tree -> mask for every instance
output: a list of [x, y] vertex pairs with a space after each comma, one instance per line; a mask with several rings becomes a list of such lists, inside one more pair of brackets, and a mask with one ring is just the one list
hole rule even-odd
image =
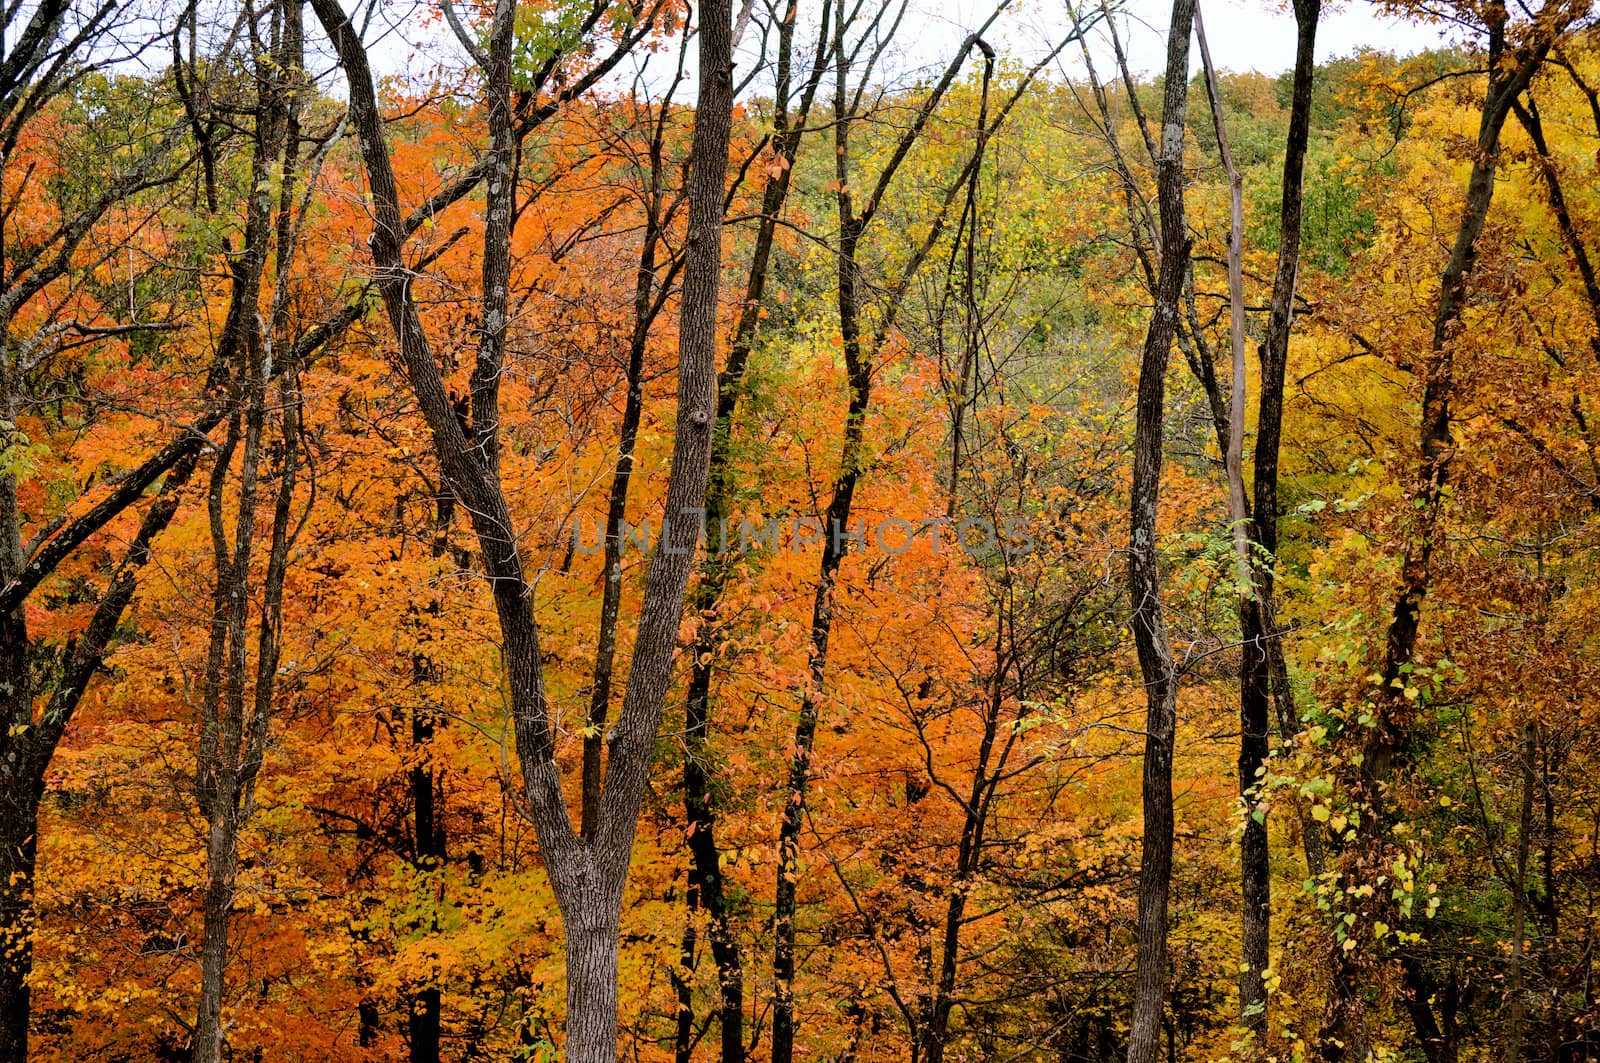
[[[1516, 103], [1549, 53], [1580, 13], [1564, 5], [1547, 3], [1523, 25], [1512, 26], [1507, 9], [1493, 5], [1482, 12], [1488, 36], [1487, 81], [1480, 111], [1475, 151], [1451, 251], [1440, 278], [1429, 346], [1416, 369], [1423, 383], [1417, 463], [1409, 495], [1413, 515], [1400, 565], [1399, 582], [1375, 671], [1378, 678], [1361, 744], [1356, 782], [1365, 813], [1359, 817], [1356, 843], [1341, 855], [1340, 879], [1349, 896], [1395, 859], [1388, 833], [1396, 820], [1392, 793], [1402, 772], [1415, 698], [1406, 696], [1415, 667], [1422, 601], [1428, 591], [1455, 444], [1452, 434], [1453, 360], [1481, 235], [1494, 197], [1501, 133]], [[1326, 1018], [1320, 1038], [1323, 1059], [1363, 1058], [1368, 1040], [1360, 991], [1366, 948], [1341, 946], [1357, 938], [1341, 936], [1334, 952]], [[1374, 925], [1399, 925], [1399, 914], [1381, 899], [1366, 916]], [[1431, 1039], [1428, 1031], [1419, 1031], [1425, 1044]]]
[[[1269, 848], [1265, 807], [1253, 800], [1266, 775], [1270, 726], [1269, 689], [1277, 700], [1280, 733], [1289, 740], [1299, 729], [1279, 634], [1267, 621], [1273, 615], [1271, 566], [1277, 538], [1277, 468], [1282, 416], [1282, 394], [1299, 257], [1304, 157], [1309, 128], [1315, 34], [1321, 4], [1296, 4], [1295, 15], [1299, 30], [1280, 198], [1280, 245], [1265, 344], [1260, 347], [1261, 385], [1254, 464], [1255, 516], [1246, 501], [1243, 473], [1246, 393], [1243, 264], [1244, 215], [1242, 177], [1230, 150], [1222, 101], [1197, 7], [1195, 25], [1219, 153], [1228, 179], [1231, 210], [1227, 259], [1232, 367], [1224, 456], [1228, 494], [1228, 513], [1236, 556], [1241, 638], [1239, 788], [1249, 810], [1241, 840], [1241, 1026], [1253, 1034], [1258, 1050], [1264, 1049], [1269, 1024], [1264, 971], [1269, 970], [1271, 914]], [[1315, 825], [1303, 821], [1308, 869], [1314, 879], [1322, 874], [1322, 857]]]
[[[1278, 490], [1285, 384], [1300, 257], [1306, 155], [1312, 116], [1316, 33], [1321, 11], [1320, 0], [1303, 0], [1294, 5], [1297, 41], [1280, 189], [1279, 244], [1264, 340], [1258, 348], [1259, 378], [1250, 517], [1241, 527], [1246, 532], [1251, 594], [1241, 596], [1240, 742], [1239, 785], [1246, 797], [1264, 782], [1271, 720], [1268, 714], [1268, 692], [1275, 704], [1280, 741], [1287, 745], [1300, 728], [1273, 601], [1280, 504]], [[1241, 975], [1241, 1002], [1246, 1026], [1263, 1042], [1269, 1026], [1264, 974], [1270, 961], [1270, 870], [1265, 811], [1258, 824], [1252, 814], [1241, 844], [1242, 909], [1242, 961], [1249, 969]], [[1324, 862], [1319, 831], [1302, 809], [1301, 830], [1309, 876], [1315, 880], [1324, 872]]]
[[[839, 567], [847, 548], [854, 495], [864, 468], [864, 428], [872, 393], [875, 355], [887, 338], [899, 298], [892, 295], [879, 325], [864, 336], [859, 252], [862, 238], [877, 213], [900, 168], [982, 35], [1004, 8], [999, 8], [967, 39], [919, 106], [878, 172], [860, 209], [856, 205], [851, 141], [852, 125], [858, 121], [866, 84], [849, 85], [854, 56], [870, 46], [872, 32], [890, 9], [879, 10], [860, 40], [849, 43], [847, 33], [855, 16], [840, 6], [833, 10], [833, 64], [834, 198], [838, 228], [835, 255], [837, 295], [835, 305], [848, 381], [847, 407], [837, 475], [821, 522], [823, 542], [811, 613], [807, 676], [800, 697], [778, 839], [773, 964], [775, 988], [772, 1039], [773, 1063], [786, 1063], [793, 1058], [796, 1023], [793, 990], [800, 838], [811, 771], [811, 756], [827, 674]], [[940, 235], [948, 209], [963, 181], [951, 188], [924, 241], [913, 252], [895, 285], [901, 297]]]
[[[342, 119], [303, 160], [301, 122], [308, 92], [303, 65], [304, 38], [300, 3], [291, 2], [258, 9], [247, 2], [241, 15], [254, 57], [255, 100], [242, 247], [229, 260], [233, 288], [220, 346], [230, 359], [229, 411], [206, 491], [215, 576], [196, 762], [195, 791], [207, 828], [202, 975], [193, 1039], [194, 1063], [217, 1063], [223, 1058], [225, 1029], [222, 1015], [229, 955], [229, 925], [238, 872], [240, 827], [253, 812], [256, 781], [264, 760], [279, 675], [284, 585], [290, 550], [305, 520], [295, 509], [302, 433], [296, 341], [288, 322], [292, 270], [317, 170], [342, 129]], [[277, 481], [266, 528], [268, 541], [259, 603], [255, 599], [256, 528], [264, 489], [274, 473]], [[267, 438], [268, 419], [277, 413], [277, 440]], [[307, 195], [299, 188], [300, 167], [308, 163]], [[260, 308], [269, 278], [272, 283], [265, 313]], [[272, 196], [273, 178], [279, 183], [276, 204]], [[249, 668], [253, 638], [255, 663]]]
[[[798, 89], [794, 86], [794, 50], [799, 11], [798, 0], [789, 0], [778, 22], [771, 161], [763, 188], [743, 296], [726, 361], [717, 378], [717, 413], [709, 462], [704, 516], [707, 529], [726, 528], [736, 487], [731, 456], [734, 426], [745, 387], [745, 375], [766, 309], [766, 291], [775, 242], [814, 101], [830, 58], [832, 2], [823, 0], [811, 69]], [[686, 904], [692, 920], [697, 907], [706, 910], [707, 932], [717, 971], [721, 1063], [740, 1063], [744, 1058], [744, 976], [733, 911], [725, 892], [717, 834], [717, 808], [711, 783], [712, 685], [718, 627], [714, 620], [730, 575], [731, 558], [717, 556], [717, 547], [709, 544], [691, 593], [690, 610], [698, 619], [685, 698], [685, 744], [683, 787], [691, 865]], [[687, 1060], [692, 1047], [692, 999], [688, 1007], [681, 1005], [675, 1056]], [[685, 935], [686, 966], [692, 966], [694, 941], [691, 921]]]
[[[1145, 45], [1107, 8], [1074, 12], [1083, 62], [1041, 82], [1054, 42], [1009, 48], [999, 19], [927, 68], [903, 66], [911, 8], [774, 3], [700, 14], [739, 59], [725, 86], [689, 49], [717, 45], [675, 6], [436, 7], [428, 27], [453, 59], [386, 72], [332, 0], [317, 0], [352, 88], [322, 95], [297, 68], [295, 7], [253, 2], [116, 31], [159, 75], [107, 70], [87, 41], [3, 151], [0, 296], [62, 250], [61, 232], [120, 177], [143, 168], [11, 319], [3, 351], [16, 416], [0, 433], [24, 561], [8, 561], [0, 599], [25, 624], [29, 717], [2, 740], [31, 758], [62, 683], [73, 709], [0, 831], [32, 831], [33, 860], [5, 927], [28, 944], [29, 1056], [79, 1059], [742, 1059], [762, 1052], [841, 1060], [1401, 1057], [1551, 1061], [1596, 1053], [1593, 899], [1600, 775], [1600, 446], [1594, 159], [1600, 61], [1588, 12], [1455, 8], [1483, 41], [1401, 59], [1375, 52], [1314, 66], [1318, 6], [1297, 7], [1296, 69], [1278, 77], [1216, 70], [1196, 9], [1199, 77], [1136, 77]], [[1383, 683], [1391, 631], [1411, 645]], [[359, 321], [376, 288], [386, 320]]]
[[[587, 840], [572, 828], [556, 765], [532, 594], [500, 475], [498, 391], [504, 365], [517, 138], [526, 119], [513, 104], [514, 5], [497, 5], [484, 51], [475, 55], [482, 76], [489, 135], [484, 181], [487, 192], [478, 355], [470, 379], [470, 418], [464, 427], [450, 399], [420, 320], [402, 257], [406, 228], [365, 50], [353, 25], [332, 0], [315, 0], [314, 8], [337, 51], [351, 88], [351, 107], [377, 215], [371, 244], [379, 289], [388, 310], [409, 382], [434, 439], [436, 454], [451, 490], [465, 505], [476, 532], [500, 627], [528, 810], [539, 834], [542, 857], [562, 910], [567, 950], [567, 1056], [591, 1063], [615, 1058], [619, 921], [622, 895], [675, 649], [676, 635], [698, 527], [686, 518], [703, 504], [713, 416], [717, 302], [720, 280], [722, 215], [732, 107], [731, 13], [721, 4], [703, 9], [700, 27], [700, 79], [689, 189], [689, 243], [681, 300], [678, 411], [662, 541], [651, 561], [625, 700], [613, 736], [595, 832]], [[635, 41], [625, 34], [613, 62]], [[523, 93], [518, 101], [527, 107], [537, 93]]]
[[[28, 1052], [33, 884], [45, 774], [71, 718], [113, 641], [153, 545], [173, 519], [209, 434], [230, 408], [218, 395], [233, 370], [233, 350], [219, 348], [210, 364], [194, 368], [190, 380], [203, 382], [175, 418], [184, 425], [136, 463], [55, 508], [26, 509], [19, 488], [30, 470], [10, 460], [0, 474], [0, 519], [5, 543], [0, 564], [1, 687], [6, 691], [0, 750], [0, 798], [7, 810], [0, 831], [0, 911], [6, 942], [0, 969], [0, 1059], [22, 1060]], [[58, 182], [50, 189], [38, 171], [41, 127], [59, 120], [71, 96], [104, 77], [101, 71], [152, 46], [110, 5], [77, 14], [65, 3], [47, 2], [31, 9], [0, 69], [0, 137], [13, 177], [7, 177], [5, 216], [49, 205], [54, 223], [22, 232], [4, 248], [6, 285], [0, 296], [0, 327], [9, 338], [0, 361], [0, 411], [8, 451], [27, 446], [18, 422], [49, 407], [53, 372], [63, 351], [171, 327], [165, 321], [143, 319], [133, 297], [121, 321], [114, 306], [98, 307], [80, 295], [100, 260], [87, 253], [98, 230], [118, 207], [150, 212], [149, 194], [172, 184], [187, 167], [180, 146], [189, 126], [156, 98], [133, 110], [109, 91], [106, 99], [122, 113], [78, 126], [86, 158], [124, 158], [125, 165], [89, 183]], [[30, 637], [28, 607], [51, 593], [50, 579], [160, 483], [96, 599], [88, 624], [62, 646]], [[359, 306], [300, 342], [301, 358], [315, 350], [359, 313]], [[92, 423], [98, 404], [92, 396], [71, 413], [79, 427]], [[174, 84], [178, 94], [209, 91], [203, 86]], [[20, 8], [5, 15], [7, 25], [24, 14]]]
[[1193, 29], [1194, 4], [1189, 0], [1175, 0], [1169, 29], [1160, 150], [1156, 154], [1161, 256], [1153, 310], [1140, 364], [1129, 531], [1128, 586], [1132, 627], [1146, 689], [1147, 717], [1143, 780], [1144, 834], [1140, 867], [1137, 966], [1128, 1053], [1128, 1063], [1154, 1063], [1159, 1050], [1167, 975], [1167, 914], [1171, 877], [1173, 834], [1172, 763], [1176, 733], [1177, 669], [1163, 616], [1156, 544], [1165, 403], [1165, 377], [1171, 345], [1177, 330], [1190, 244], [1184, 212], [1183, 157], [1187, 102], [1189, 40]]

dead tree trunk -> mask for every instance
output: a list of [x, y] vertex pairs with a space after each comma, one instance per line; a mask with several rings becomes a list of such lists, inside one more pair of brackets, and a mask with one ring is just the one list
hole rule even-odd
[[[1227, 263], [1230, 317], [1231, 378], [1228, 429], [1224, 454], [1230, 528], [1235, 550], [1235, 579], [1241, 625], [1255, 595], [1243, 468], [1246, 391], [1245, 314], [1242, 261], [1244, 220], [1242, 178], [1231, 153], [1220, 93], [1206, 38], [1202, 13], [1196, 4], [1195, 29], [1219, 154], [1229, 183], [1230, 217]], [[1238, 763], [1238, 787], [1247, 811], [1240, 843], [1241, 897], [1241, 961], [1239, 979], [1240, 1027], [1252, 1035], [1254, 1052], [1263, 1052], [1267, 1027], [1267, 998], [1264, 973], [1270, 962], [1270, 875], [1267, 826], [1264, 815], [1257, 815], [1252, 796], [1268, 754], [1268, 723], [1264, 704], [1247, 701], [1241, 685], [1241, 730]]]

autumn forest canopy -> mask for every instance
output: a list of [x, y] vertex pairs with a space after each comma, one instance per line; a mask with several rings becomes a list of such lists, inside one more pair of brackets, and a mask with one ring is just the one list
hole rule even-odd
[[1228, 13], [1175, 0], [1154, 19], [1103, 3], [990, 6], [960, 34], [909, 0], [441, 0], [403, 9], [349, 0], [20, 0], [0, 7], [0, 1061], [344, 1061], [1266, 1063], [1572, 1063], [1600, 1058], [1600, 27], [1584, 0], [1386, 0], [1383, 15], [1449, 31], [1439, 49], [1326, 56], [1323, 0], [1289, 0], [1285, 51], [1240, 74], [1212, 62]]

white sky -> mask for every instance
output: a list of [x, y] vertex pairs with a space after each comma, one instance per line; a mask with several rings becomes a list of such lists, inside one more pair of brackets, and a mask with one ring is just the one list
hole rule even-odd
[[[1292, 67], [1296, 45], [1296, 23], [1286, 4], [1269, 0], [1201, 0], [1208, 42], [1213, 59], [1220, 69], [1277, 74]], [[1437, 29], [1386, 16], [1365, 0], [1326, 4], [1318, 26], [1317, 53], [1319, 60], [1348, 55], [1361, 48], [1370, 48], [1410, 55], [1443, 44]], [[1123, 6], [1130, 32], [1122, 35], [1136, 71], [1157, 74], [1165, 64], [1165, 33], [1170, 20], [1170, 0], [1128, 0]], [[1022, 16], [1041, 30], [1048, 28], [1049, 10], [1042, 5], [1035, 12]], [[956, 6], [978, 8], [974, 0], [938, 0], [941, 7]], [[1199, 65], [1197, 49], [1192, 48], [1194, 67]]]
[[[1283, 0], [1201, 0], [1214, 62], [1224, 70], [1278, 73], [1291, 67], [1295, 48], [1295, 23]], [[377, 74], [423, 75], [438, 63], [457, 64], [462, 55], [442, 19], [424, 27], [414, 16], [422, 7], [413, 0], [381, 1], [368, 35]], [[1324, 10], [1318, 32], [1318, 59], [1343, 56], [1365, 47], [1409, 55], [1445, 43], [1439, 29], [1387, 16], [1368, 0], [1334, 0]], [[904, 75], [941, 69], [964, 37], [992, 10], [993, 0], [912, 0], [890, 71]], [[1058, 41], [1068, 21], [1060, 0], [1016, 0], [989, 37], [1004, 52], [1022, 57], [1041, 54], [1048, 41]], [[1170, 13], [1169, 0], [1123, 0], [1120, 30], [1136, 73], [1154, 74], [1164, 66], [1164, 35]], [[1068, 47], [1055, 74], [1078, 75], [1082, 64], [1075, 47]], [[1102, 38], [1095, 48], [1104, 77], [1111, 65], [1109, 45]], [[657, 55], [653, 65], [664, 69], [672, 63], [671, 56]]]

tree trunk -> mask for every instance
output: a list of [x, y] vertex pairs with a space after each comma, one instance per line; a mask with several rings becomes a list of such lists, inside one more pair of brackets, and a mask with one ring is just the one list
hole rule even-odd
[[1522, 790], [1511, 894], [1513, 919], [1511, 951], [1507, 981], [1508, 1012], [1503, 1054], [1504, 1063], [1519, 1063], [1522, 1055], [1527, 1006], [1524, 971], [1527, 915], [1528, 909], [1527, 871], [1533, 826], [1533, 811], [1536, 768], [1537, 724], [1529, 722], [1524, 725], [1522, 741]]
[[[1241, 646], [1240, 741], [1237, 763], [1239, 793], [1247, 813], [1240, 842], [1241, 906], [1241, 961], [1239, 979], [1239, 1026], [1252, 1036], [1251, 1052], [1264, 1053], [1268, 1021], [1264, 972], [1270, 963], [1270, 873], [1267, 825], [1264, 812], [1259, 811], [1253, 796], [1268, 755], [1268, 719], [1266, 702], [1253, 678], [1258, 669], [1248, 657], [1261, 655], [1263, 646]], [[1242, 179], [1231, 152], [1222, 103], [1204, 29], [1202, 14], [1197, 4], [1194, 24], [1219, 153], [1229, 184], [1231, 213], [1227, 254], [1232, 368], [1227, 443], [1224, 453], [1230, 526], [1234, 544], [1240, 630], [1251, 624], [1247, 614], [1260, 612], [1253, 578], [1243, 466], [1246, 391], [1245, 320], [1242, 266], [1244, 225]]]
[[[1258, 349], [1260, 374], [1251, 517], [1246, 527], [1250, 539], [1252, 595], [1240, 602], [1241, 638], [1240, 696], [1241, 750], [1239, 769], [1242, 789], [1256, 780], [1268, 757], [1269, 699], [1275, 705], [1280, 742], [1291, 743], [1300, 728], [1282, 643], [1274, 618], [1275, 561], [1278, 548], [1278, 482], [1285, 378], [1300, 257], [1305, 159], [1309, 138], [1315, 67], [1315, 45], [1322, 0], [1296, 0], [1297, 44], [1281, 185], [1280, 244], [1264, 341]], [[1308, 874], [1314, 880], [1321, 877], [1325, 864], [1320, 828], [1303, 803], [1296, 801]], [[1269, 881], [1266, 823], [1241, 849], [1241, 859], [1263, 883]], [[1264, 939], [1270, 934], [1270, 897], [1264, 885], [1255, 891], [1263, 908], [1258, 918]], [[1258, 1037], [1264, 1037], [1267, 1020], [1264, 997]], [[1271, 942], [1265, 939], [1257, 958], [1265, 960]]]
[[[297, 369], [290, 361], [279, 381], [282, 460], [269, 530], [270, 541], [255, 638], [255, 670], [250, 669], [253, 558], [257, 555], [256, 527], [263, 480], [269, 382], [273, 375], [275, 329], [281, 329], [297, 227], [294, 193], [298, 155], [297, 85], [302, 61], [301, 5], [286, 3], [271, 17], [271, 51], [255, 60], [255, 118], [243, 248], [232, 267], [231, 302], [219, 348], [233, 369], [232, 412], [225, 441], [217, 450], [208, 497], [215, 576], [209, 649], [204, 676], [195, 783], [198, 806], [208, 824], [201, 981], [193, 1041], [193, 1063], [220, 1063], [223, 1056], [222, 1010], [229, 953], [229, 924], [237, 879], [239, 832], [251, 813], [253, 787], [262, 763], [277, 679], [283, 583], [288, 562], [299, 443]], [[260, 309], [270, 253], [276, 240], [276, 282], [265, 322]], [[275, 169], [283, 178], [274, 204], [270, 176]], [[231, 467], [236, 450], [240, 460], [236, 483], [230, 492]]]
[[723, 886], [706, 765], [706, 740], [709, 730], [708, 699], [702, 698], [689, 702], [687, 753], [684, 768], [685, 800], [691, 863], [691, 898], [705, 909], [709, 922], [707, 933], [718, 978], [718, 1012], [720, 1027], [720, 1057], [723, 1063], [735, 1063], [744, 1059], [743, 1030], [743, 981], [742, 962]]
[[[839, 230], [836, 257], [836, 307], [847, 374], [848, 397], [839, 468], [823, 523], [823, 549], [814, 593], [808, 670], [795, 730], [779, 838], [774, 917], [772, 1062], [789, 1063], [793, 1059], [795, 1026], [793, 980], [796, 966], [795, 945], [799, 844], [806, 811], [812, 753], [823, 691], [835, 604], [835, 579], [846, 549], [854, 493], [860, 477], [864, 427], [872, 390], [873, 367], [869, 359], [892, 325], [896, 298], [887, 299], [889, 309], [868, 338], [862, 336], [858, 246], [905, 158], [986, 28], [998, 17], [1000, 8], [963, 44], [904, 131], [858, 212], [852, 187], [851, 126], [858, 118], [848, 83], [849, 68], [845, 37], [850, 15], [839, 6], [833, 12], [835, 204]], [[900, 296], [940, 233], [955, 187], [951, 189], [926, 239], [914, 253], [900, 277]]]
[[[1264, 1051], [1268, 1024], [1268, 1002], [1263, 973], [1270, 963], [1271, 882], [1268, 829], [1264, 810], [1257, 802], [1256, 789], [1269, 754], [1269, 719], [1263, 642], [1253, 642], [1243, 637], [1240, 683], [1240, 742], [1237, 766], [1240, 795], [1247, 813], [1240, 844], [1241, 892], [1241, 930], [1240, 1023], [1254, 1038], [1253, 1051]], [[1241, 631], [1248, 633], [1260, 632], [1262, 607], [1252, 596], [1240, 600]]]
[[[0, 773], [0, 889], [0, 1063], [27, 1063], [30, 1007], [29, 976], [31, 972], [33, 916], [31, 896], [35, 873], [38, 812], [43, 790], [27, 762], [20, 742], [14, 742]], [[25, 649], [26, 640], [15, 645]]]
[[[587, 924], [564, 921], [566, 944], [567, 1001], [566, 1058], [571, 1063], [617, 1063], [617, 1043], [619, 936], [619, 904], [609, 917]], [[604, 902], [594, 897], [596, 907], [604, 907]]]
[[842, 241], [851, 256], [839, 272], [841, 320], [848, 320], [844, 342], [848, 357], [855, 352], [850, 369], [850, 391], [840, 472], [825, 519], [823, 553], [813, 603], [808, 679], [796, 725], [779, 837], [777, 881], [774, 915], [774, 973], [775, 987], [772, 1041], [773, 1063], [787, 1063], [792, 1059], [795, 1028], [793, 982], [795, 971], [795, 928], [800, 838], [804, 820], [811, 760], [825, 680], [834, 608], [835, 579], [845, 547], [843, 534], [849, 522], [858, 474], [863, 427], [871, 389], [871, 376], [860, 361], [859, 334], [855, 331], [854, 232]]
[[[692, 611], [698, 618], [686, 698], [684, 796], [691, 860], [690, 901], [705, 910], [709, 942], [717, 972], [721, 1063], [744, 1063], [744, 967], [731, 913], [722, 884], [710, 744], [713, 713], [711, 694], [717, 630], [714, 618], [728, 575], [728, 562], [708, 549], [692, 599]], [[790, 117], [793, 42], [799, 0], [788, 0], [779, 32], [775, 96], [775, 149], [781, 163], [766, 181], [739, 318], [726, 364], [718, 377], [717, 412], [708, 473], [705, 514], [708, 529], [720, 529], [727, 518], [733, 487], [730, 481], [731, 434], [738, 405], [744, 391], [744, 373], [756, 342], [776, 230], [788, 194], [806, 120], [827, 65], [829, 36], [826, 22], [821, 26], [812, 68], [801, 90], [797, 112]], [[680, 1036], [680, 1051], [687, 1051], [686, 1037]]]
[[[415, 849], [412, 860], [414, 868], [422, 872], [437, 872], [443, 865], [446, 853], [442, 817], [438, 816], [436, 782], [432, 765], [427, 761], [434, 731], [431, 706], [416, 706], [412, 715], [412, 754], [426, 759], [412, 767], [410, 775]], [[440, 1055], [441, 1021], [441, 992], [436, 986], [424, 986], [412, 991], [408, 1004], [408, 1043], [411, 1063], [438, 1063]], [[420, 684], [430, 685], [437, 682], [433, 661], [421, 660], [413, 678]], [[428, 930], [438, 931], [436, 923]]]
[[412, 1063], [439, 1063], [441, 1040], [441, 994], [438, 988], [425, 988], [415, 992], [411, 998], [408, 1019], [409, 1058]]
[[193, 1042], [193, 1057], [196, 1063], [217, 1063], [222, 1057], [223, 1032], [221, 1018], [225, 976], [229, 953], [229, 922], [234, 895], [237, 860], [237, 821], [235, 815], [228, 814], [215, 818], [208, 835], [207, 852], [207, 874], [203, 913], [204, 938], [202, 944], [201, 986]]
[[674, 1063], [691, 1063], [695, 1041], [692, 973], [695, 965], [697, 934], [693, 917], [699, 906], [695, 897], [695, 887], [691, 882], [686, 890], [685, 908], [688, 915], [681, 938], [678, 965], [669, 973], [677, 1004], [676, 1026], [674, 1036]]
[[1156, 163], [1162, 254], [1152, 316], [1142, 354], [1137, 399], [1133, 478], [1130, 505], [1128, 580], [1132, 627], [1148, 701], [1142, 788], [1144, 826], [1138, 894], [1137, 957], [1127, 1063], [1155, 1063], [1159, 1054], [1167, 974], [1167, 914], [1172, 861], [1173, 828], [1172, 760], [1175, 742], [1177, 674], [1161, 603], [1156, 541], [1165, 411], [1165, 379], [1171, 346], [1177, 331], [1190, 243], [1184, 212], [1183, 159], [1187, 105], [1189, 44], [1194, 14], [1194, 0], [1174, 0], [1168, 39], [1162, 134]]
[[[0, 754], [0, 1063], [26, 1063], [28, 1052], [33, 921], [32, 894], [36, 864], [38, 817], [43, 785], [33, 757], [33, 686], [29, 659], [31, 647], [24, 605], [0, 614]], [[0, 583], [12, 577], [24, 561], [15, 477], [0, 473]], [[11, 420], [15, 415], [16, 398], [5, 375], [0, 377], [0, 414]]]
[[[627, 693], [611, 737], [606, 776], [590, 838], [574, 831], [562, 785], [545, 691], [539, 626], [532, 608], [532, 591], [499, 469], [499, 382], [504, 368], [510, 241], [516, 185], [516, 139], [553, 110], [522, 117], [521, 107], [539, 94], [520, 92], [511, 104], [515, 4], [497, 1], [487, 51], [480, 56], [491, 145], [480, 178], [487, 182], [478, 358], [472, 372], [470, 422], [463, 426], [441, 374], [410, 286], [403, 246], [415, 227], [401, 214], [398, 188], [364, 44], [337, 0], [311, 0], [348, 76], [351, 122], [360, 136], [375, 222], [369, 246], [409, 382], [427, 424], [446, 483], [471, 518], [498, 619], [524, 796], [567, 933], [568, 965], [567, 1056], [582, 1063], [614, 1063], [616, 1055], [618, 929], [623, 892], [671, 676], [684, 595], [700, 528], [690, 518], [703, 504], [713, 423], [722, 222], [732, 110], [731, 12], [721, 0], [699, 8], [699, 87], [690, 160], [689, 215], [679, 331], [678, 400], [663, 533], [646, 578]], [[589, 85], [623, 54], [615, 52], [577, 82]], [[652, 20], [643, 18], [633, 33], [649, 33]]]
[[824, 520], [822, 555], [814, 591], [807, 679], [795, 728], [779, 836], [774, 918], [772, 1063], [791, 1063], [794, 1051], [795, 1020], [793, 983], [796, 967], [796, 929], [799, 850], [810, 777], [811, 757], [826, 674], [833, 616], [835, 579], [847, 543], [842, 535], [848, 526], [861, 464], [859, 460], [866, 413], [870, 401], [872, 374], [864, 360], [859, 325], [856, 250], [863, 225], [853, 209], [850, 187], [850, 117], [846, 86], [845, 11], [835, 10], [833, 45], [835, 68], [834, 121], [836, 201], [840, 233], [836, 263], [836, 302], [849, 387], [839, 471]]
[[[449, 858], [442, 795], [431, 752], [437, 724], [446, 718], [439, 707], [437, 690], [443, 678], [442, 664], [420, 649], [414, 652], [411, 673], [412, 686], [421, 697], [411, 710], [411, 754], [416, 760], [409, 772], [412, 810], [413, 847], [410, 857], [413, 868], [426, 873], [440, 870]], [[439, 1063], [442, 1029], [442, 995], [438, 986], [415, 987], [406, 1003], [410, 1063]], [[438, 565], [448, 556], [450, 530], [454, 519], [455, 501], [446, 489], [434, 490], [430, 556]], [[420, 624], [439, 623], [443, 601], [434, 593], [423, 610]], [[437, 924], [429, 927], [430, 932], [437, 932]]]

